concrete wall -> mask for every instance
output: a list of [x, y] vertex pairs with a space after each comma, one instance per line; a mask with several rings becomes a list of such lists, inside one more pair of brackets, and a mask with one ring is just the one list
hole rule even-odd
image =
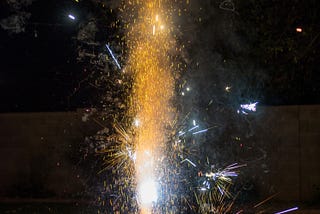
[[[76, 167], [79, 156], [78, 148], [86, 136], [91, 135], [101, 127], [92, 122], [82, 122], [83, 111], [77, 112], [31, 113], [0, 114], [0, 197], [13, 197], [17, 196], [32, 197], [29, 192], [34, 192], [38, 197], [42, 195], [46, 197], [51, 195], [61, 197], [68, 196], [85, 189], [85, 182], [82, 178], [81, 170]], [[262, 160], [248, 164], [248, 177], [252, 176], [260, 193], [261, 198], [269, 196], [276, 192], [280, 192], [276, 200], [292, 202], [309, 202], [320, 201], [320, 106], [282, 106], [280, 107], [262, 107], [258, 109], [259, 113], [252, 121], [253, 132], [257, 143], [266, 154]]]
[[97, 125], [91, 122], [82, 122], [83, 111], [77, 112], [15, 113], [0, 114], [0, 197], [24, 197], [28, 198], [37, 197], [70, 197], [72, 194], [83, 191], [85, 187], [80, 168], [76, 167], [77, 163], [81, 158], [78, 157], [80, 144], [84, 142], [84, 138], [93, 134], [97, 128]]
[[265, 198], [273, 193], [279, 193], [275, 200], [288, 201], [316, 203], [320, 203], [320, 106], [280, 106], [278, 107], [268, 107], [260, 108], [261, 114], [254, 122], [258, 128], [254, 131], [260, 144], [265, 150], [267, 154], [265, 162], [268, 166], [268, 173], [263, 173], [259, 187], [262, 194]]
[[302, 200], [309, 200], [316, 199], [320, 202], [320, 106], [308, 106], [308, 107], [300, 109], [299, 119], [300, 123], [299, 125], [300, 155], [301, 159], [300, 164], [300, 196]]

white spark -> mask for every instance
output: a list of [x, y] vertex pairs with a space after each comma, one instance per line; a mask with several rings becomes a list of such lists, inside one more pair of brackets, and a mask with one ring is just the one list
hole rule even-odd
[[179, 137], [185, 134], [185, 132], [181, 131], [179, 131], [179, 136], [178, 134]]
[[188, 132], [189, 132], [199, 127], [199, 125], [197, 125], [193, 127], [188, 130]]
[[114, 61], [119, 69], [121, 69], [121, 67], [118, 61], [114, 55], [108, 44], [106, 44], [107, 49]]
[[70, 14], [69, 13], [68, 17], [73, 20], [75, 20], [75, 16], [74, 16]]
[[188, 162], [189, 163], [194, 167], [196, 167], [196, 164], [195, 164], [190, 160], [187, 158], [183, 160], [182, 159], [181, 163]]
[[194, 135], [201, 133], [207, 132], [208, 130], [209, 129], [205, 129], [192, 133]]

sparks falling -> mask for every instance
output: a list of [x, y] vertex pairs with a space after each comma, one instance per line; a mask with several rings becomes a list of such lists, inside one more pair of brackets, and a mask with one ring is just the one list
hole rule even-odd
[[156, 171], [159, 166], [159, 160], [161, 156], [161, 150], [166, 140], [166, 128], [171, 123], [173, 115], [170, 100], [174, 93], [174, 80], [172, 76], [171, 62], [168, 53], [172, 45], [169, 28], [167, 29], [163, 26], [168, 26], [170, 22], [168, 12], [165, 11], [164, 1], [153, 1], [149, 0], [132, 3], [132, 10], [135, 11], [136, 17], [129, 23], [128, 28], [127, 40], [129, 49], [129, 57], [126, 70], [131, 71], [134, 78], [133, 83], [132, 101], [130, 111], [132, 115], [139, 119], [139, 126], [134, 126], [135, 136], [136, 159], [135, 164], [137, 188], [137, 192], [141, 213], [151, 213], [152, 204], [156, 202], [158, 197], [157, 188], [157, 173]]

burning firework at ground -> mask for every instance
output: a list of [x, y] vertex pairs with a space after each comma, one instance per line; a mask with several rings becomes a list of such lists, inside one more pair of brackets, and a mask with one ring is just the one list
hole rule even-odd
[[[199, 140], [198, 136], [203, 134], [214, 127], [201, 128], [193, 119], [193, 125], [189, 127], [190, 118], [186, 117], [182, 122], [176, 103], [177, 89], [185, 87], [177, 82], [187, 67], [186, 63], [180, 59], [183, 54], [183, 46], [177, 46], [178, 30], [173, 21], [174, 14], [181, 15], [181, 9], [176, 9], [182, 6], [187, 10], [189, 2], [179, 5], [170, 1], [158, 1], [131, 1], [118, 5], [125, 30], [124, 40], [126, 51], [127, 59], [121, 66], [108, 44], [107, 49], [119, 71], [130, 77], [130, 92], [127, 101], [128, 108], [125, 115], [124, 125], [114, 124], [114, 128], [118, 136], [115, 145], [107, 145], [97, 153], [104, 155], [106, 168], [112, 169], [120, 177], [115, 181], [120, 184], [117, 188], [121, 190], [115, 199], [110, 200], [110, 205], [114, 207], [114, 211], [125, 212], [156, 213], [210, 212], [219, 213], [226, 213], [232, 210], [233, 196], [229, 189], [233, 182], [233, 178], [238, 176], [237, 169], [243, 166], [235, 163], [223, 169], [215, 169], [212, 165], [202, 173], [201, 158], [197, 158], [195, 143]], [[188, 86], [186, 92], [191, 91]]]
[[[288, 213], [298, 210], [296, 203], [319, 201], [319, 178], [316, 167], [310, 160], [318, 157], [318, 150], [312, 149], [317, 139], [313, 133], [318, 133], [315, 107], [275, 107], [271, 105], [318, 104], [320, 99], [316, 82], [319, 78], [319, 32], [316, 1], [158, 0], [68, 0], [62, 1], [8, 0], [2, 2], [0, 22], [2, 41], [1, 48], [5, 73], [1, 77], [2, 94], [5, 100], [1, 105], [2, 112], [27, 112], [37, 125], [38, 117], [28, 111], [71, 111], [64, 114], [72, 116], [63, 119], [46, 117], [44, 113], [38, 116], [50, 121], [49, 126], [43, 126], [41, 118], [41, 129], [51, 129], [41, 134], [39, 146], [35, 146], [40, 135], [37, 129], [28, 131], [18, 127], [17, 136], [12, 137], [5, 133], [4, 151], [11, 151], [15, 155], [6, 154], [12, 165], [4, 163], [7, 189], [2, 190], [0, 196], [44, 197], [71, 198], [93, 206], [91, 211], [101, 213], [139, 213], [143, 214], [182, 213]], [[12, 147], [18, 140], [18, 133], [28, 132], [27, 141], [33, 156]], [[55, 151], [46, 141], [60, 134]], [[30, 158], [23, 170], [17, 167], [23, 158]], [[70, 120], [70, 125], [60, 133], [60, 124]], [[49, 163], [36, 163], [44, 155]], [[16, 124], [26, 126], [30, 123], [23, 119]], [[14, 123], [5, 114], [4, 119], [9, 125]], [[84, 130], [80, 131], [74, 128], [77, 122]], [[10, 178], [26, 175], [30, 176], [23, 179]], [[77, 121], [73, 119], [75, 108], [77, 113]], [[67, 176], [65, 184], [58, 182]], [[273, 208], [267, 203], [272, 201]]]
[[[257, 96], [240, 97], [243, 90], [238, 86], [241, 79], [229, 73], [224, 73], [223, 78], [216, 75], [217, 80], [203, 76], [199, 70], [216, 69], [206, 65], [222, 59], [205, 49], [191, 49], [193, 43], [197, 43], [196, 38], [203, 36], [202, 32], [193, 32], [195, 25], [201, 25], [204, 21], [201, 14], [208, 12], [196, 1], [147, 0], [119, 1], [93, 1], [77, 1], [73, 3], [95, 8], [97, 18], [91, 19], [86, 23], [81, 23], [77, 38], [78, 61], [92, 71], [74, 90], [73, 95], [87, 82], [99, 92], [99, 105], [85, 111], [82, 121], [93, 120], [104, 128], [88, 140], [90, 148], [99, 159], [98, 175], [102, 184], [95, 193], [99, 195], [97, 201], [100, 213], [223, 213], [243, 213], [243, 209], [237, 205], [236, 201], [241, 195], [242, 188], [235, 184], [243, 168], [257, 160], [263, 160], [266, 156], [263, 150], [255, 149], [248, 143], [246, 147], [243, 139], [252, 136], [251, 122], [257, 111]], [[95, 42], [95, 37], [100, 28], [105, 27], [102, 13], [106, 13], [114, 19], [106, 29], [111, 32], [106, 41]], [[230, 1], [224, 1], [217, 5], [220, 10], [233, 16], [237, 14], [234, 3]], [[273, 197], [267, 199], [248, 209], [256, 211]], [[78, 18], [76, 14], [66, 14], [70, 22], [76, 22]], [[220, 133], [231, 133], [226, 143]], [[280, 212], [289, 212], [298, 208], [294, 207]], [[255, 153], [248, 158], [248, 152]]]
[[[258, 102], [254, 99], [243, 99], [231, 104], [230, 100], [239, 93], [235, 87], [230, 84], [231, 80], [221, 82], [219, 95], [204, 95], [210, 86], [217, 88], [217, 85], [197, 85], [196, 82], [206, 82], [206, 77], [202, 77], [192, 71], [199, 69], [199, 62], [206, 65], [206, 58], [190, 59], [185, 48], [192, 37], [192, 29], [182, 28], [180, 24], [193, 14], [190, 1], [148, 0], [144, 1], [125, 1], [111, 4], [97, 3], [103, 8], [111, 9], [110, 15], [116, 13], [117, 21], [112, 23], [110, 29], [119, 33], [104, 45], [105, 53], [97, 55], [90, 54], [82, 45], [79, 52], [79, 61], [89, 58], [95, 69], [105, 71], [105, 64], [109, 62], [108, 73], [101, 72], [102, 78], [94, 80], [94, 86], [100, 88], [106, 80], [110, 88], [104, 88], [107, 92], [101, 94], [101, 105], [96, 122], [105, 128], [93, 138], [94, 143], [92, 147], [102, 162], [99, 176], [107, 175], [108, 179], [102, 181], [103, 186], [97, 201], [101, 213], [204, 213], [241, 213], [245, 211], [234, 204], [241, 194], [241, 188], [234, 187], [241, 170], [253, 160], [261, 160], [265, 158], [265, 152], [258, 151], [256, 157], [246, 157], [241, 159], [240, 164], [233, 154], [251, 147], [244, 148], [242, 137], [252, 135], [252, 127], [250, 127], [250, 116], [256, 114]], [[234, 126], [238, 124], [236, 133], [229, 137], [234, 145], [219, 141], [220, 130]], [[89, 24], [81, 29], [77, 38], [87, 45], [88, 34], [95, 28], [93, 23]], [[231, 0], [219, 5], [220, 10], [236, 12]], [[270, 199], [266, 199], [250, 210], [258, 211], [261, 205]], [[96, 113], [89, 110], [84, 120]], [[226, 117], [236, 121], [229, 124], [224, 121]], [[202, 23], [201, 17], [196, 17], [196, 21]], [[75, 16], [69, 15], [70, 20], [76, 20]], [[212, 56], [201, 54], [208, 58], [212, 59]], [[200, 55], [202, 50], [198, 50]]]
[[[125, 60], [119, 61], [112, 50], [112, 46], [107, 43], [106, 47], [110, 58], [115, 65], [114, 69], [123, 76], [128, 76], [123, 80], [118, 80], [126, 92], [128, 98], [124, 98], [127, 107], [121, 117], [117, 116], [114, 119], [113, 129], [114, 135], [108, 136], [96, 152], [102, 156], [104, 161], [102, 173], [106, 171], [112, 171], [114, 175], [113, 182], [105, 183], [105, 194], [111, 194], [99, 199], [101, 206], [112, 207], [113, 212], [119, 213], [227, 213], [234, 211], [233, 206], [235, 195], [230, 190], [235, 178], [238, 176], [239, 170], [244, 164], [225, 164], [224, 168], [218, 168], [209, 162], [208, 154], [202, 155], [199, 148], [208, 131], [213, 130], [218, 125], [204, 126], [208, 125], [191, 118], [192, 109], [185, 110], [179, 109], [179, 97], [182, 98], [191, 92], [191, 88], [185, 82], [182, 77], [188, 68], [187, 62], [184, 58], [184, 45], [178, 35], [180, 31], [172, 18], [181, 16], [182, 8], [187, 12], [189, 5], [189, 1], [182, 3], [157, 0], [159, 1], [128, 1], [117, 5], [120, 19], [118, 28], [123, 28], [124, 33], [123, 38], [120, 39]], [[256, 103], [241, 105], [237, 113], [246, 114], [256, 111]]]

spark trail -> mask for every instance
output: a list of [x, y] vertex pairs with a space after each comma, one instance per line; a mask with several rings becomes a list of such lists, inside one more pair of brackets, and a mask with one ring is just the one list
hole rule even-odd
[[166, 128], [172, 123], [174, 110], [169, 103], [174, 93], [174, 79], [172, 75], [172, 64], [168, 53], [172, 47], [173, 41], [170, 35], [170, 13], [165, 7], [166, 1], [143, 0], [145, 1], [130, 1], [129, 6], [131, 6], [132, 15], [129, 21], [128, 28], [128, 32], [126, 38], [129, 49], [129, 57], [126, 70], [133, 73], [133, 90], [131, 100], [130, 113], [139, 121], [139, 125], [134, 127], [135, 137], [136, 158], [135, 165], [137, 189], [138, 198], [140, 206], [140, 213], [146, 214], [152, 212], [152, 204], [157, 201], [157, 194], [158, 182], [157, 170], [160, 166], [160, 161], [164, 145], [167, 140]]

